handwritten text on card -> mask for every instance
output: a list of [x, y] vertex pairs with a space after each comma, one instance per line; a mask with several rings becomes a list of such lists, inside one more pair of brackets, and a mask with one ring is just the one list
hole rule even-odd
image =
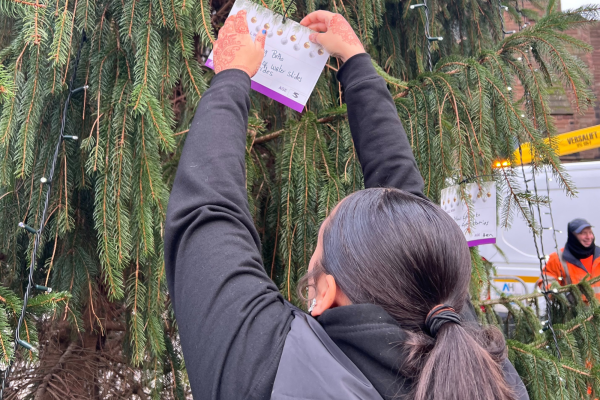
[[470, 247], [485, 244], [496, 243], [496, 188], [494, 182], [485, 182], [481, 184], [476, 183], [464, 185], [462, 194], [461, 191], [461, 185], [452, 186], [442, 190], [441, 195], [441, 206], [455, 221], [459, 225], [465, 236]]

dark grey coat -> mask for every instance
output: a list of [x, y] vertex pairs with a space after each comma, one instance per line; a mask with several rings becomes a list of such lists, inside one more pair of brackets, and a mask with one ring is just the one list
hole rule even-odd
[[[347, 306], [329, 310], [316, 320], [288, 303], [295, 317], [288, 334], [274, 384], [272, 400], [304, 399], [309, 400], [328, 399], [332, 400], [387, 399], [409, 399], [412, 382], [401, 375], [400, 366], [405, 357], [404, 350], [398, 344], [403, 342], [406, 336], [401, 326], [379, 306], [367, 304]], [[512, 364], [507, 359], [502, 367], [508, 385], [513, 388], [517, 400], [529, 400], [526, 389]], [[474, 323], [470, 309], [464, 309], [463, 323]]]

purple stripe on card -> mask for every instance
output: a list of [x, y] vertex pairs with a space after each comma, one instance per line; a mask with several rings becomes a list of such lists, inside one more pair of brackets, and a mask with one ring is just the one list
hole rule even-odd
[[470, 241], [468, 241], [468, 246], [471, 247], [477, 246], [479, 245], [492, 244], [496, 243], [496, 238], [488, 238], [486, 239], [482, 239]]
[[305, 106], [273, 90], [254, 81], [251, 81], [251, 88], [258, 92], [263, 94], [286, 106], [287, 106], [298, 112], [302, 112]]
[[[296, 102], [289, 98], [269, 88], [254, 81], [251, 81], [251, 88], [256, 91], [269, 97], [282, 104], [291, 108], [296, 111], [301, 113], [304, 109], [304, 105], [300, 103]], [[214, 64], [212, 59], [208, 59], [204, 65], [214, 70]]]

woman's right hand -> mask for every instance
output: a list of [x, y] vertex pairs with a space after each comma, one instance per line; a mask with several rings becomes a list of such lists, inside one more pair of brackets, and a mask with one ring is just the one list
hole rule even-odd
[[218, 39], [214, 44], [213, 50], [215, 70], [217, 74], [228, 69], [238, 69], [247, 73], [251, 79], [258, 71], [264, 56], [264, 51], [266, 36], [266, 31], [264, 30], [256, 36], [254, 42], [250, 35], [247, 20], [247, 14], [245, 10], [240, 10], [237, 14], [231, 15], [227, 18], [223, 27], [219, 30]]
[[350, 25], [342, 15], [329, 12], [329, 11], [320, 10], [310, 13], [299, 24], [321, 33], [314, 33], [310, 35], [309, 40], [322, 46], [332, 55], [340, 59], [343, 63], [356, 54], [365, 53], [364, 47]]

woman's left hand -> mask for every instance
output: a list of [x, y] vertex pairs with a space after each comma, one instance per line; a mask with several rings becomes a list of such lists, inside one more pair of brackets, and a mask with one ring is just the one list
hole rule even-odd
[[363, 45], [349, 23], [342, 15], [323, 10], [318, 10], [307, 15], [300, 23], [300, 24], [318, 32], [313, 33], [309, 36], [309, 40], [322, 46], [333, 56], [339, 58], [342, 62], [346, 62], [350, 58], [356, 54], [365, 53]]
[[245, 10], [240, 10], [237, 14], [229, 16], [224, 25], [219, 31], [218, 38], [214, 45], [213, 51], [214, 55], [213, 59], [216, 74], [228, 69], [239, 69], [246, 72], [251, 78], [257, 73], [264, 56], [264, 49], [266, 37], [266, 31], [263, 31], [257, 35], [254, 42], [249, 33]]

